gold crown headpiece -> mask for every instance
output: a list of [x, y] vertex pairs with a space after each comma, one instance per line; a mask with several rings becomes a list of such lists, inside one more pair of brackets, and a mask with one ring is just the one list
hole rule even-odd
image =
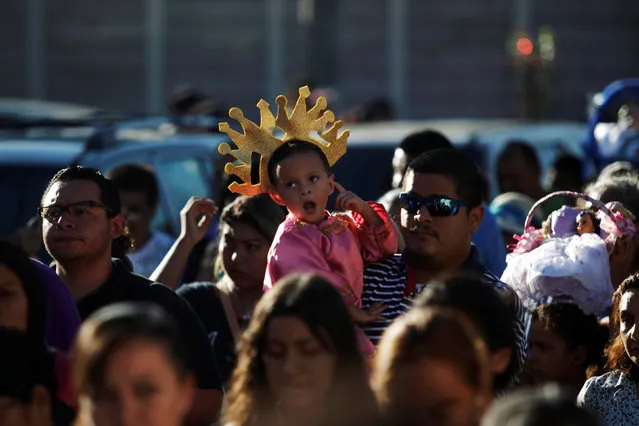
[[[272, 113], [267, 102], [262, 99], [257, 104], [260, 114], [260, 127], [244, 117], [242, 110], [235, 107], [230, 109], [229, 116], [239, 122], [245, 134], [232, 130], [227, 122], [218, 124], [220, 131], [227, 134], [238, 148], [233, 150], [227, 142], [219, 145], [218, 149], [221, 154], [231, 155], [238, 160], [234, 163], [227, 163], [224, 169], [225, 173], [236, 175], [243, 183], [232, 182], [228, 187], [231, 192], [250, 196], [267, 192], [270, 188], [267, 167], [269, 159], [274, 151], [285, 142], [292, 140], [300, 140], [312, 143], [319, 147], [326, 156], [331, 167], [346, 153], [346, 144], [349, 134], [348, 130], [338, 134], [343, 125], [343, 121], [335, 121], [334, 113], [327, 109], [326, 97], [319, 97], [311, 109], [307, 110], [306, 100], [310, 97], [310, 91], [307, 85], [299, 89], [299, 97], [290, 115], [286, 111], [288, 100], [282, 94], [275, 99], [278, 106], [276, 118]], [[252, 157], [253, 152], [260, 154], [259, 169], [259, 183], [251, 183]], [[286, 134], [280, 139], [272, 135], [276, 126]], [[322, 140], [313, 138], [311, 132], [317, 132]], [[334, 123], [328, 130], [324, 131], [329, 123]]]

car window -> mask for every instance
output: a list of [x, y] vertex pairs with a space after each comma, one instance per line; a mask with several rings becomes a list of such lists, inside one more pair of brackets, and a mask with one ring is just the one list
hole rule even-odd
[[59, 169], [55, 167], [43, 166], [16, 165], [10, 166], [0, 165], [0, 199], [6, 200], [0, 212], [0, 236], [6, 235], [18, 228], [26, 225], [29, 219], [36, 215], [43, 192], [46, 188], [49, 181]]
[[211, 197], [211, 192], [210, 185], [206, 168], [206, 162], [203, 158], [195, 157], [187, 157], [189, 158], [166, 159], [157, 159], [154, 163], [154, 167], [159, 180], [162, 191], [165, 195], [165, 205], [159, 209], [154, 220], [153, 226], [175, 234], [180, 230], [175, 227], [170, 219], [167, 219], [167, 209], [170, 213], [171, 218], [178, 218], [181, 209], [191, 196], [196, 196]]

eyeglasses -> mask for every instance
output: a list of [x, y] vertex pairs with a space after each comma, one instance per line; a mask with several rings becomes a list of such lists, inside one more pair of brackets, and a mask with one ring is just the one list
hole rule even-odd
[[50, 222], [56, 222], [65, 212], [70, 214], [73, 218], [80, 218], [89, 214], [96, 208], [103, 208], [108, 213], [112, 215], [113, 211], [100, 202], [88, 200], [89, 201], [82, 201], [65, 205], [56, 204], [48, 206], [42, 206], [38, 208], [39, 215]]
[[436, 217], [444, 217], [453, 216], [457, 214], [461, 206], [470, 207], [470, 204], [466, 202], [450, 198], [437, 196], [423, 197], [413, 192], [409, 192], [405, 193], [401, 193], [399, 197], [402, 207], [407, 210], [410, 214], [417, 214], [424, 206], [427, 208], [430, 215]]

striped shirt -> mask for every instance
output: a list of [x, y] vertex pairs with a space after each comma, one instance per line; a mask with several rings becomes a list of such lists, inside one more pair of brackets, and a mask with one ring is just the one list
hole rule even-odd
[[[406, 265], [403, 254], [397, 254], [381, 261], [367, 265], [364, 271], [364, 286], [362, 296], [362, 308], [367, 309], [379, 302], [383, 302], [386, 307], [382, 315], [386, 320], [363, 325], [362, 328], [374, 344], [377, 345], [385, 329], [398, 317], [410, 309], [412, 305], [412, 301], [424, 288], [418, 286], [415, 292], [408, 296], [404, 296], [404, 290], [408, 282]], [[512, 288], [501, 281], [485, 267], [477, 249], [473, 244], [468, 260], [460, 267], [460, 272], [478, 275], [487, 283], [499, 290], [509, 293], [509, 299], [513, 301], [513, 308], [515, 315], [515, 320], [513, 324], [517, 340], [514, 358], [517, 363], [516, 373], [513, 377], [512, 384], [516, 383], [523, 368], [528, 355], [528, 334], [530, 319], [530, 314], [525, 310], [521, 301]]]

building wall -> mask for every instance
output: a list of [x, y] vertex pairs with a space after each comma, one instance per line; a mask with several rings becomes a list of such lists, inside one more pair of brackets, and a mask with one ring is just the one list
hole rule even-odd
[[[389, 46], [389, 0], [316, 0], [315, 22], [311, 27], [298, 24], [297, 0], [279, 0], [282, 6], [282, 55], [278, 63], [281, 74], [274, 78], [268, 71], [273, 59], [269, 46], [270, 29], [265, 8], [270, 0], [166, 0], [163, 59], [156, 97], [149, 97], [147, 30], [147, 0], [26, 0], [0, 2], [0, 96], [25, 97], [36, 95], [29, 72], [28, 35], [29, 3], [42, 2], [43, 53], [41, 71], [42, 97], [52, 100], [83, 103], [136, 112], [163, 110], [165, 97], [177, 84], [192, 83], [229, 104], [242, 106], [250, 116], [258, 98], [283, 90], [300, 76], [309, 76], [319, 84], [335, 87], [340, 95], [335, 108], [341, 111], [377, 96], [393, 97], [389, 69], [394, 56]], [[403, 26], [407, 40], [404, 79], [406, 93], [404, 118], [461, 117], [514, 117], [521, 112], [521, 80], [505, 47], [514, 27], [513, 2], [505, 0], [406, 0], [409, 9]], [[582, 119], [587, 93], [597, 91], [613, 79], [639, 75], [639, 2], [624, 0], [597, 2], [537, 0], [533, 4], [531, 26], [550, 25], [555, 31], [558, 49], [551, 80], [552, 95], [546, 112], [554, 118]]]

